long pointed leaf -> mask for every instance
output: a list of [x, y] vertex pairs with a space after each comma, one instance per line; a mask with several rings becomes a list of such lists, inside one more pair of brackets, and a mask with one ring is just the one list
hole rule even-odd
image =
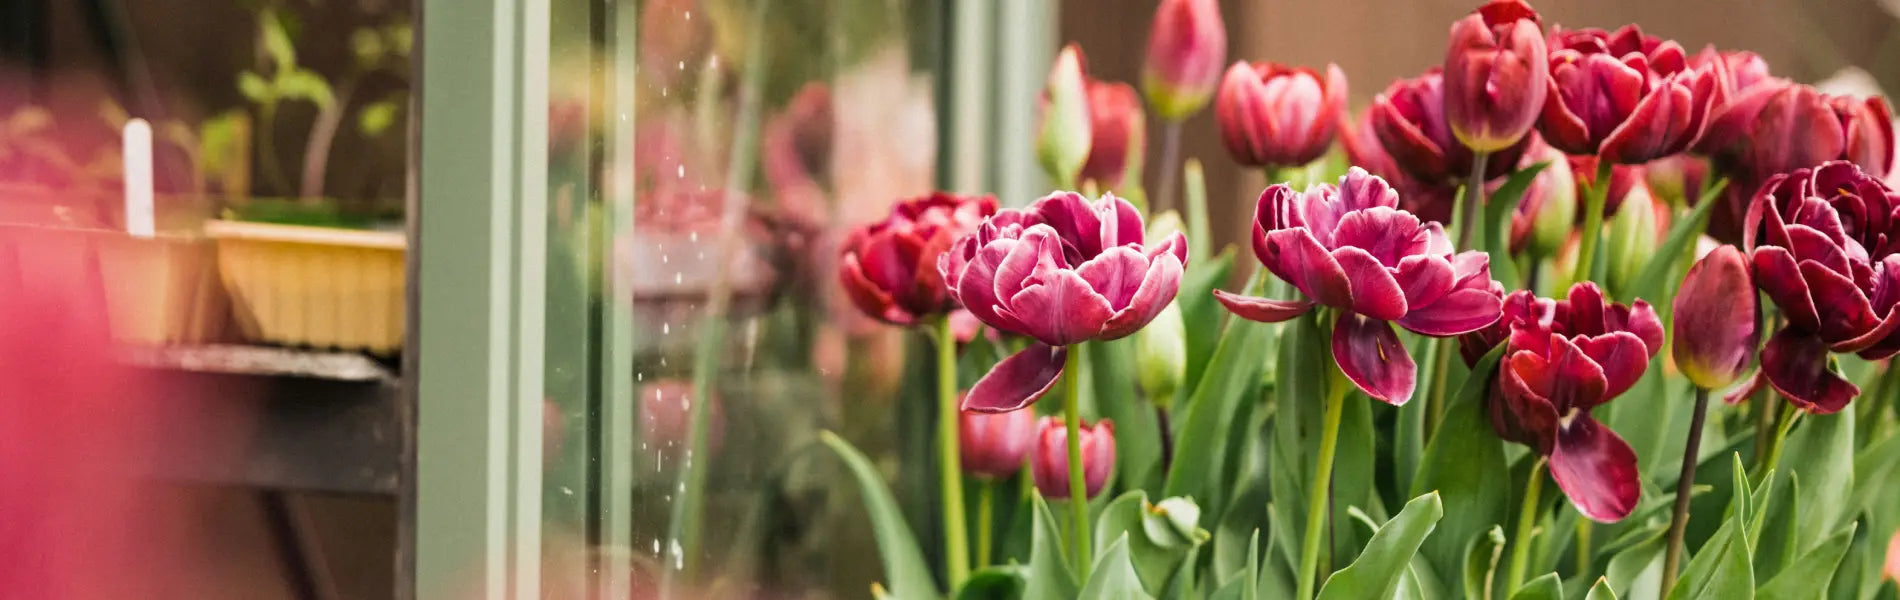
[[1319, 593], [1320, 600], [1334, 600], [1390, 597], [1403, 571], [1444, 513], [1443, 505], [1437, 493], [1429, 493], [1411, 501], [1374, 535], [1356, 561], [1327, 578]]
[[1112, 598], [1133, 600], [1154, 599], [1143, 587], [1140, 580], [1130, 562], [1127, 536], [1125, 534], [1108, 545], [1097, 559], [1091, 570], [1091, 576], [1082, 589], [1078, 598]]
[[[1475, 537], [1504, 522], [1510, 494], [1507, 479], [1499, 475], [1507, 472], [1502, 443], [1492, 429], [1485, 412], [1486, 395], [1495, 377], [1496, 367], [1504, 351], [1501, 344], [1479, 361], [1456, 394], [1450, 398], [1438, 430], [1428, 444], [1411, 490], [1414, 495], [1435, 491], [1443, 496], [1446, 503], [1456, 508], [1440, 524], [1441, 534], [1426, 540], [1422, 552], [1436, 573], [1458, 573], [1464, 566], [1466, 545]], [[1455, 596], [1461, 594], [1462, 578], [1447, 584], [1461, 589], [1449, 590]]]
[[1851, 523], [1794, 562], [1755, 592], [1758, 600], [1797, 600], [1827, 598], [1827, 579], [1819, 575], [1833, 573], [1854, 540], [1857, 525]]
[[890, 491], [870, 461], [847, 441], [831, 432], [825, 431], [819, 433], [821, 441], [832, 449], [846, 465], [857, 483], [876, 538], [891, 593], [897, 598], [936, 598], [940, 594], [915, 540], [904, 520]]

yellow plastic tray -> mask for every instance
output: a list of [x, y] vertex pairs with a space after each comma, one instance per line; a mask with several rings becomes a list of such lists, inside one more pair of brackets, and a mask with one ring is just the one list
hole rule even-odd
[[238, 329], [247, 340], [287, 345], [366, 351], [387, 356], [400, 350], [404, 334], [404, 258], [407, 244], [403, 233], [337, 229], [229, 221], [211, 221], [205, 225], [206, 234], [216, 239], [219, 269]]

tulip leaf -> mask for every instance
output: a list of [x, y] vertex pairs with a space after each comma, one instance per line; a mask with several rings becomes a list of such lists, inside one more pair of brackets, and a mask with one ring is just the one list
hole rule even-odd
[[1076, 597], [1079, 585], [1063, 551], [1063, 539], [1053, 514], [1040, 494], [1036, 494], [1033, 499], [1034, 518], [1030, 557], [1026, 579], [1028, 585], [1023, 597], [1026, 600], [1065, 600]]
[[1609, 584], [1606, 578], [1599, 577], [1589, 589], [1584, 600], [1617, 600], [1618, 596]]
[[[1096, 553], [1104, 554], [1108, 542], [1125, 537], [1129, 559], [1144, 588], [1151, 593], [1160, 593], [1179, 564], [1206, 532], [1202, 530], [1192, 530], [1186, 535], [1177, 534], [1168, 523], [1168, 514], [1161, 506], [1148, 504], [1145, 492], [1132, 490], [1118, 497], [1103, 508], [1095, 523]], [[1198, 509], [1181, 511], [1198, 515]], [[1159, 527], [1150, 525], [1155, 521], [1161, 521]], [[1171, 508], [1182, 510], [1178, 503]]]
[[1211, 363], [1212, 356], [1220, 340], [1223, 320], [1228, 312], [1212, 295], [1212, 290], [1225, 283], [1231, 275], [1235, 264], [1235, 251], [1230, 245], [1217, 256], [1190, 260], [1183, 277], [1181, 287], [1176, 299], [1182, 313], [1186, 354], [1186, 366], [1174, 406], [1179, 409], [1192, 394]]
[[[1435, 491], [1443, 496], [1448, 504], [1457, 508], [1440, 523], [1441, 534], [1426, 540], [1422, 553], [1436, 573], [1462, 573], [1470, 541], [1505, 522], [1510, 483], [1498, 474], [1507, 473], [1503, 444], [1492, 429], [1485, 408], [1486, 397], [1505, 347], [1501, 345], [1485, 355], [1474, 367], [1457, 393], [1449, 397], [1438, 429], [1427, 446], [1411, 491], [1415, 495]], [[1450, 582], [1462, 589], [1462, 578]], [[1451, 589], [1453, 597], [1462, 594], [1458, 589]]]
[[1251, 533], [1266, 527], [1271, 532], [1272, 521], [1269, 517], [1267, 507], [1268, 493], [1267, 482], [1268, 476], [1244, 482], [1245, 487], [1221, 518], [1215, 531], [1210, 569], [1213, 574], [1222, 575], [1234, 572], [1244, 566], [1242, 562], [1248, 551], [1246, 544]]
[[1017, 565], [986, 567], [973, 572], [953, 596], [955, 600], [1017, 600], [1023, 598], [1027, 586], [1022, 567]]
[[[1209, 361], [1220, 368], [1209, 367], [1183, 408], [1179, 441], [1163, 489], [1166, 496], [1184, 496], [1198, 498], [1222, 498], [1218, 480], [1227, 462], [1225, 439], [1241, 403], [1250, 400], [1249, 394], [1255, 390], [1262, 361], [1260, 355], [1272, 337], [1272, 326], [1233, 317]], [[1218, 511], [1209, 510], [1207, 517]]]
[[1798, 559], [1756, 591], [1755, 597], [1760, 600], [1798, 600], [1827, 598], [1827, 582], [1818, 575], [1834, 573], [1854, 539], [1858, 524], [1850, 523], [1848, 525], [1821, 542], [1818, 546], [1803, 554]]
[[1489, 596], [1489, 590], [1496, 580], [1496, 572], [1507, 540], [1501, 526], [1494, 526], [1489, 530], [1474, 536], [1466, 547], [1462, 571], [1464, 596], [1470, 598], [1481, 598]]
[[1771, 580], [1798, 556], [1794, 543], [1797, 533], [1800, 480], [1797, 473], [1789, 473], [1785, 484], [1777, 485], [1769, 494], [1770, 498], [1757, 527], [1761, 530], [1755, 537], [1753, 564], [1757, 579]]
[[1739, 454], [1732, 454], [1732, 463], [1735, 474], [1729, 516], [1690, 561], [1667, 595], [1668, 600], [1715, 600], [1752, 597], [1754, 589], [1751, 554], [1747, 532], [1754, 501]]
[[1623, 596], [1635, 600], [1655, 599], [1660, 586], [1666, 545], [1665, 530], [1659, 530], [1641, 542], [1613, 555], [1605, 569], [1605, 576], [1612, 588], [1623, 591]]
[[1686, 252], [1693, 252], [1695, 242], [1707, 227], [1711, 211], [1719, 202], [1717, 198], [1727, 183], [1724, 179], [1716, 183], [1703, 193], [1696, 206], [1691, 212], [1674, 222], [1664, 239], [1636, 277], [1628, 298], [1619, 298], [1626, 303], [1635, 298], [1647, 299], [1666, 322], [1670, 322], [1668, 312], [1671, 308], [1674, 290], [1682, 283], [1671, 275]]
[[1134, 375], [1136, 338], [1131, 337], [1113, 341], [1088, 343], [1084, 358], [1089, 363], [1090, 387], [1084, 397], [1095, 398], [1098, 414], [1114, 422], [1116, 473], [1120, 488], [1128, 490], [1158, 487], [1160, 475], [1161, 447], [1160, 433], [1154, 411], [1150, 404], [1137, 399]]
[[1874, 500], [1878, 493], [1887, 487], [1896, 472], [1900, 472], [1900, 434], [1890, 434], [1885, 438], [1866, 447], [1855, 457], [1854, 491], [1848, 505], [1848, 516], [1872, 509], [1876, 504]]
[[1797, 500], [1800, 510], [1793, 547], [1797, 554], [1805, 553], [1838, 527], [1845, 516], [1854, 485], [1854, 448], [1855, 410], [1845, 410], [1832, 415], [1812, 414], [1806, 415], [1786, 440], [1783, 452], [1782, 471], [1799, 474], [1802, 483]]
[[1557, 573], [1551, 572], [1535, 578], [1527, 582], [1510, 595], [1510, 600], [1563, 600], [1564, 596], [1561, 580]]
[[1100, 553], [1091, 569], [1091, 577], [1082, 588], [1078, 598], [1111, 598], [1135, 600], [1142, 599], [1152, 600], [1153, 596], [1143, 589], [1143, 584], [1131, 564], [1128, 537], [1125, 533], [1113, 541]]
[[1258, 562], [1259, 531], [1255, 530], [1248, 546], [1249, 550], [1244, 568], [1225, 577], [1218, 588], [1208, 599], [1212, 600], [1255, 600], [1259, 597], [1258, 590], [1259, 560]]
[[844, 439], [829, 431], [822, 431], [819, 438], [839, 456], [855, 479], [871, 522], [890, 591], [895, 598], [927, 598], [939, 596], [932, 574], [890, 491], [871, 461]]
[[[1269, 450], [1270, 517], [1276, 525], [1269, 532], [1281, 556], [1291, 563], [1298, 561], [1302, 551], [1302, 533], [1299, 524], [1305, 523], [1305, 488], [1311, 480], [1314, 455], [1305, 450], [1304, 439], [1318, 437], [1317, 427], [1309, 424], [1321, 421], [1310, 413], [1318, 412], [1317, 399], [1324, 397], [1326, 381], [1329, 376], [1326, 353], [1315, 315], [1307, 315], [1284, 324], [1280, 346], [1291, 350], [1278, 353], [1278, 379], [1273, 392], [1275, 398], [1271, 444]], [[1302, 431], [1315, 432], [1303, 436]]]
[[1421, 496], [1407, 503], [1399, 514], [1380, 527], [1353, 563], [1327, 577], [1318, 597], [1323, 600], [1391, 597], [1403, 571], [1444, 514], [1443, 505], [1436, 491]]
[[1471, 239], [1472, 246], [1487, 252], [1492, 258], [1490, 263], [1493, 278], [1506, 283], [1507, 288], [1514, 289], [1523, 282], [1510, 255], [1510, 227], [1512, 218], [1529, 187], [1539, 173], [1551, 164], [1547, 161], [1542, 161], [1516, 171], [1490, 196], [1483, 210], [1480, 228]]

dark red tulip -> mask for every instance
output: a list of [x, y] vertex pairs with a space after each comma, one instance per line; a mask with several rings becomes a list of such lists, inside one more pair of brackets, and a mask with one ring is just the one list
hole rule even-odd
[[1452, 218], [1457, 186], [1438, 182], [1428, 183], [1415, 179], [1398, 165], [1382, 146], [1371, 125], [1372, 108], [1362, 112], [1356, 121], [1346, 122], [1343, 114], [1340, 126], [1340, 139], [1350, 164], [1363, 168], [1371, 174], [1384, 178], [1400, 195], [1399, 208], [1415, 215], [1422, 220], [1444, 223]]
[[1771, 177], [1831, 160], [1848, 159], [1879, 178], [1888, 174], [1895, 151], [1890, 109], [1883, 98], [1873, 97], [1864, 100], [1824, 95], [1813, 87], [1782, 80], [1773, 80], [1755, 85], [1731, 100], [1717, 117], [1697, 149], [1710, 155], [1714, 171], [1730, 180], [1722, 204], [1711, 215], [1710, 234], [1728, 243], [1740, 242], [1742, 220], [1761, 184]]
[[1830, 369], [1829, 353], [1856, 353], [1869, 360], [1881, 360], [1900, 352], [1900, 196], [1874, 175], [1849, 161], [1834, 161], [1770, 178], [1761, 188], [1747, 212], [1743, 246], [1749, 250], [1757, 284], [1780, 309], [1788, 324], [1771, 338], [1762, 352], [1763, 371], [1772, 386], [1806, 411], [1831, 414], [1845, 407], [1859, 392], [1857, 387]]
[[[1065, 423], [1061, 418], [1050, 416], [1039, 419], [1034, 453], [1031, 461], [1032, 475], [1037, 488], [1046, 499], [1070, 499], [1070, 478], [1067, 445], [1068, 438]], [[1085, 492], [1088, 498], [1096, 497], [1105, 486], [1115, 461], [1115, 443], [1112, 420], [1104, 419], [1092, 425], [1082, 422], [1079, 430]]]
[[1548, 458], [1551, 475], [1582, 515], [1598, 522], [1615, 522], [1629, 515], [1640, 496], [1640, 477], [1634, 452], [1616, 433], [1590, 416], [1591, 409], [1616, 398], [1635, 384], [1661, 346], [1664, 330], [1652, 308], [1639, 299], [1631, 307], [1607, 301], [1592, 281], [1573, 285], [1566, 300], [1537, 299], [1528, 291], [1516, 291], [1505, 303], [1509, 346], [1499, 368], [1498, 388], [1490, 402], [1490, 416], [1496, 433], [1507, 440], [1524, 444]]
[[1880, 177], [1892, 175], [1895, 151], [1895, 140], [1892, 111], [1885, 98], [1880, 96], [1871, 96], [1864, 99], [1856, 99], [1844, 96], [1831, 96], [1828, 101], [1839, 118], [1845, 133], [1844, 158], [1859, 165], [1864, 169]]
[[975, 233], [962, 237], [950, 252], [943, 253], [938, 266], [951, 294], [980, 321], [1001, 331], [1033, 337], [1037, 342], [1000, 362], [973, 387], [963, 403], [964, 410], [1003, 412], [1021, 409], [1043, 396], [1061, 373], [1068, 345], [1091, 340], [1114, 340], [1131, 335], [1156, 317], [1176, 297], [1187, 256], [1187, 241], [1179, 231], [1155, 244], [1144, 244], [1143, 218], [1130, 203], [1107, 193], [1093, 204], [1074, 192], [1056, 192], [1023, 209], [1005, 209], [983, 222]]
[[[1445, 79], [1437, 67], [1416, 78], [1396, 80], [1374, 99], [1369, 109], [1371, 129], [1385, 152], [1389, 154], [1397, 166], [1419, 181], [1454, 186], [1469, 176], [1473, 159], [1472, 151], [1456, 138], [1447, 116]], [[1495, 151], [1487, 163], [1485, 178], [1490, 179], [1506, 176], [1513, 171], [1529, 142], [1527, 136], [1513, 144]]]
[[1760, 337], [1755, 287], [1748, 262], [1744, 254], [1733, 245], [1721, 245], [1695, 263], [1688, 272], [1673, 302], [1672, 323], [1676, 333], [1671, 351], [1676, 365], [1691, 382], [1704, 389], [1722, 389], [1740, 379], [1752, 363]]
[[994, 197], [971, 197], [939, 192], [897, 203], [885, 220], [853, 229], [843, 246], [839, 267], [843, 289], [856, 306], [870, 316], [897, 325], [915, 325], [956, 308], [956, 303], [937, 267], [938, 258], [960, 237], [975, 230], [980, 222], [997, 211]]
[[1597, 29], [1554, 31], [1549, 41], [1549, 88], [1539, 129], [1548, 143], [1571, 154], [1591, 154], [1623, 164], [1637, 164], [1686, 151], [1702, 135], [1712, 114], [1725, 97], [1719, 70], [1714, 64], [1690, 68], [1681, 45], [1643, 34], [1632, 24], [1612, 33]]
[[1384, 180], [1353, 166], [1338, 187], [1320, 183], [1301, 195], [1282, 183], [1267, 188], [1257, 202], [1252, 247], [1265, 268], [1301, 291], [1305, 299], [1279, 300], [1214, 291], [1217, 298], [1236, 316], [1266, 323], [1294, 318], [1319, 305], [1340, 309], [1333, 328], [1331, 353], [1342, 372], [1370, 397], [1396, 405], [1407, 402], [1415, 388], [1415, 365], [1391, 326], [1392, 322], [1423, 335], [1446, 337], [1474, 331], [1498, 320], [1503, 286], [1490, 278], [1488, 254], [1474, 250], [1455, 254], [1440, 225], [1397, 209], [1399, 198]]
[[1032, 411], [1015, 411], [1003, 413], [984, 413], [962, 410], [959, 415], [959, 439], [960, 463], [966, 473], [980, 478], [1003, 479], [1014, 475], [1021, 468], [1036, 437], [1036, 418]]
[[1695, 68], [1710, 66], [1718, 68], [1723, 89], [1727, 97], [1734, 98], [1739, 93], [1752, 87], [1757, 84], [1772, 80], [1768, 65], [1759, 55], [1748, 51], [1720, 51], [1711, 45], [1690, 59], [1690, 67]]
[[1347, 84], [1343, 73], [1334, 65], [1329, 65], [1324, 77], [1312, 69], [1263, 62], [1250, 64], [1243, 61], [1234, 63], [1222, 81], [1216, 101], [1216, 113], [1223, 143], [1239, 164], [1252, 167], [1287, 167], [1303, 165], [1321, 157], [1333, 142], [1339, 115], [1344, 114]]
[[1538, 14], [1522, 0], [1492, 0], [1452, 26], [1445, 64], [1444, 102], [1447, 118], [1457, 139], [1475, 151], [1494, 152], [1517, 144], [1535, 125], [1548, 92], [1548, 67], [1546, 45]]
[[1140, 98], [1132, 87], [1124, 83], [1089, 80], [1086, 89], [1090, 119], [1091, 141], [1088, 158], [1082, 167], [1080, 177], [1084, 180], [1094, 180], [1104, 189], [1119, 190], [1126, 183], [1139, 182], [1145, 150], [1145, 119]]
[[1226, 33], [1216, 0], [1163, 0], [1158, 7], [1150, 31], [1141, 82], [1148, 101], [1160, 118], [1177, 121], [1182, 120], [1204, 108], [1218, 85], [1226, 55]]

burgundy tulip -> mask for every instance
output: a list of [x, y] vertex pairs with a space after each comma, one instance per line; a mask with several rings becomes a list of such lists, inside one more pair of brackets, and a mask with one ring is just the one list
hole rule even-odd
[[1672, 321], [1676, 334], [1671, 352], [1677, 366], [1691, 382], [1704, 389], [1723, 389], [1739, 380], [1746, 372], [1753, 360], [1760, 337], [1755, 287], [1748, 262], [1743, 253], [1733, 245], [1722, 245], [1694, 264], [1688, 272], [1673, 302]]
[[1446, 337], [1474, 331], [1498, 320], [1503, 286], [1490, 278], [1488, 255], [1475, 250], [1456, 254], [1438, 222], [1425, 222], [1398, 208], [1399, 197], [1384, 180], [1353, 166], [1338, 187], [1320, 183], [1300, 195], [1284, 184], [1267, 187], [1257, 203], [1253, 233], [1254, 254], [1270, 272], [1298, 288], [1306, 299], [1280, 300], [1231, 294], [1216, 289], [1215, 296], [1236, 316], [1263, 322], [1285, 321], [1310, 311], [1315, 304], [1339, 309], [1332, 336], [1332, 354], [1341, 371], [1370, 397], [1399, 406], [1409, 400], [1415, 386], [1415, 365], [1391, 326], [1392, 322], [1423, 335]]
[[1844, 96], [1831, 96], [1829, 101], [1841, 123], [1845, 134], [1844, 158], [1881, 177], [1892, 175], [1895, 151], [1895, 140], [1892, 111], [1885, 98], [1880, 96], [1872, 96], [1859, 100]]
[[1012, 476], [1020, 469], [1036, 436], [1036, 418], [1032, 411], [1015, 411], [1004, 413], [982, 413], [965, 410], [959, 414], [959, 446], [961, 465], [965, 472], [978, 478], [1003, 479]]
[[[1068, 438], [1065, 423], [1060, 417], [1041, 417], [1037, 424], [1035, 452], [1031, 460], [1032, 475], [1037, 488], [1045, 498], [1061, 500], [1070, 498], [1069, 460], [1067, 453]], [[1104, 419], [1094, 424], [1082, 423], [1079, 430], [1085, 492], [1088, 498], [1096, 497], [1105, 486], [1115, 461], [1115, 443], [1112, 420]]]
[[1900, 196], [1879, 178], [1849, 161], [1834, 161], [1770, 178], [1757, 194], [1746, 216], [1743, 245], [1749, 252], [1758, 285], [1779, 308], [1788, 323], [1768, 341], [1761, 354], [1763, 372], [1771, 386], [1802, 408], [1813, 413], [1833, 413], [1845, 407], [1859, 392], [1857, 387], [1830, 369], [1829, 353], [1856, 353], [1869, 360], [1881, 360], [1900, 352]]
[[1680, 44], [1644, 35], [1631, 24], [1613, 33], [1594, 28], [1553, 32], [1549, 41], [1549, 88], [1539, 128], [1548, 143], [1571, 154], [1597, 155], [1618, 163], [1635, 164], [1683, 152], [1700, 138], [1713, 112], [1725, 96], [1719, 70], [1713, 65], [1690, 67]]
[[[1371, 129], [1381, 145], [1399, 167], [1418, 180], [1436, 185], [1454, 185], [1469, 176], [1474, 158], [1470, 149], [1456, 138], [1447, 116], [1445, 78], [1437, 67], [1416, 78], [1396, 80], [1374, 99], [1369, 111]], [[1514, 143], [1496, 151], [1488, 162], [1485, 175], [1488, 180], [1511, 173], [1528, 144], [1528, 135]]]
[[1690, 67], [1700, 68], [1706, 65], [1716, 67], [1721, 77], [1721, 86], [1726, 96], [1732, 99], [1739, 93], [1752, 87], [1757, 84], [1772, 80], [1767, 63], [1757, 54], [1747, 51], [1719, 51], [1712, 44], [1690, 59]]
[[1600, 522], [1616, 522], [1633, 511], [1641, 491], [1635, 453], [1616, 433], [1590, 416], [1590, 410], [1619, 396], [1635, 384], [1661, 346], [1664, 330], [1652, 308], [1639, 299], [1631, 307], [1605, 300], [1594, 283], [1586, 281], [1573, 285], [1566, 300], [1537, 299], [1528, 291], [1518, 290], [1505, 302], [1509, 346], [1499, 369], [1498, 389], [1490, 401], [1490, 416], [1496, 433], [1507, 440], [1524, 444], [1548, 458], [1551, 475], [1582, 515]]
[[1233, 64], [1221, 84], [1216, 101], [1216, 113], [1223, 143], [1239, 164], [1254, 167], [1287, 167], [1303, 165], [1322, 156], [1333, 142], [1338, 116], [1344, 113], [1347, 84], [1343, 74], [1336, 65], [1329, 65], [1324, 77], [1312, 69], [1263, 62], [1250, 64], [1242, 60]]
[[1545, 41], [1538, 14], [1522, 0], [1492, 0], [1452, 26], [1445, 64], [1444, 103], [1446, 116], [1457, 139], [1475, 151], [1494, 152], [1517, 144], [1535, 125], [1548, 92], [1547, 80], [1549, 71]]
[[1105, 189], [1122, 189], [1125, 182], [1139, 181], [1145, 149], [1145, 118], [1140, 99], [1133, 87], [1123, 83], [1090, 80], [1087, 84], [1087, 96], [1090, 119], [1091, 142], [1088, 158], [1082, 167], [1080, 177], [1084, 180], [1094, 180]]
[[1349, 122], [1343, 120], [1339, 126], [1341, 142], [1350, 164], [1366, 169], [1369, 173], [1383, 178], [1400, 194], [1399, 208], [1413, 214], [1424, 221], [1448, 222], [1452, 216], [1457, 189], [1456, 185], [1443, 182], [1425, 182], [1414, 178], [1405, 170], [1399, 167], [1394, 158], [1384, 149], [1371, 123], [1373, 108], [1360, 113], [1357, 121]]
[[1730, 179], [1723, 201], [1711, 214], [1710, 234], [1728, 243], [1740, 242], [1742, 221], [1756, 193], [1768, 178], [1830, 160], [1849, 159], [1879, 178], [1888, 174], [1895, 149], [1890, 109], [1879, 96], [1862, 100], [1824, 95], [1813, 87], [1782, 80], [1773, 80], [1755, 85], [1732, 99], [1715, 119], [1697, 149], [1710, 155], [1715, 172]]
[[1181, 121], [1204, 108], [1216, 89], [1226, 57], [1226, 33], [1216, 0], [1163, 0], [1158, 7], [1150, 31], [1142, 77], [1142, 86], [1149, 103], [1162, 119]]
[[1002, 331], [1032, 337], [1036, 343], [1000, 362], [973, 387], [963, 403], [964, 410], [1003, 412], [1021, 409], [1045, 395], [1061, 373], [1068, 345], [1091, 340], [1112, 340], [1131, 335], [1156, 317], [1176, 296], [1187, 257], [1187, 241], [1179, 231], [1154, 245], [1145, 245], [1142, 217], [1131, 204], [1109, 193], [1093, 204], [1074, 192], [1056, 192], [1023, 209], [1005, 209], [983, 222], [974, 233], [963, 237], [939, 260], [939, 268], [951, 294], [980, 321]]
[[978, 224], [998, 210], [994, 197], [972, 197], [938, 192], [897, 203], [885, 220], [854, 229], [844, 242], [839, 263], [840, 279], [847, 296], [867, 315], [895, 325], [916, 325], [954, 309], [957, 305], [937, 266], [938, 259], [960, 237], [974, 231]]

